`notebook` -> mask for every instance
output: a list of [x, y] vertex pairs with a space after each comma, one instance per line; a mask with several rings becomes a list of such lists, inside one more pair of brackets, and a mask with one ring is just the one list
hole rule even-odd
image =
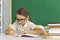
[[15, 37], [37, 37], [39, 35], [31, 34], [24, 34], [20, 35], [15, 35]]

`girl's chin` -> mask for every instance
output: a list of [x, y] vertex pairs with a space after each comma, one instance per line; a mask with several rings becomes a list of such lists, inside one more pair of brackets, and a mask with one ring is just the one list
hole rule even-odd
[[23, 26], [24, 24], [19, 23]]

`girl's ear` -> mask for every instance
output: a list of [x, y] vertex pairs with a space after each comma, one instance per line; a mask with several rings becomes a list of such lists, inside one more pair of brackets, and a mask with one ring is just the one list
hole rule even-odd
[[27, 16], [27, 21], [29, 18], [29, 16]]

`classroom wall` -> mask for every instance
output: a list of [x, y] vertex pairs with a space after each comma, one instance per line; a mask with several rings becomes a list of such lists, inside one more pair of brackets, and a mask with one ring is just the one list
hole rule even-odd
[[27, 8], [28, 11], [32, 19], [35, 24], [43, 25], [47, 25], [48, 22], [60, 22], [60, 0], [12, 0], [12, 23], [16, 22], [15, 21], [16, 11], [17, 13], [18, 8], [24, 7]]
[[10, 0], [2, 0], [2, 32], [6, 31], [5, 30], [6, 28], [7, 30], [7, 28], [10, 23]]

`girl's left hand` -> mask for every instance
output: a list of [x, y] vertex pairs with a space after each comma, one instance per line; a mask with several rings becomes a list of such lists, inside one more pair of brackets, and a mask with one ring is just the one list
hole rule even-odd
[[22, 31], [18, 34], [26, 34], [26, 32]]
[[29, 34], [31, 32], [28, 31], [24, 31], [25, 34]]

